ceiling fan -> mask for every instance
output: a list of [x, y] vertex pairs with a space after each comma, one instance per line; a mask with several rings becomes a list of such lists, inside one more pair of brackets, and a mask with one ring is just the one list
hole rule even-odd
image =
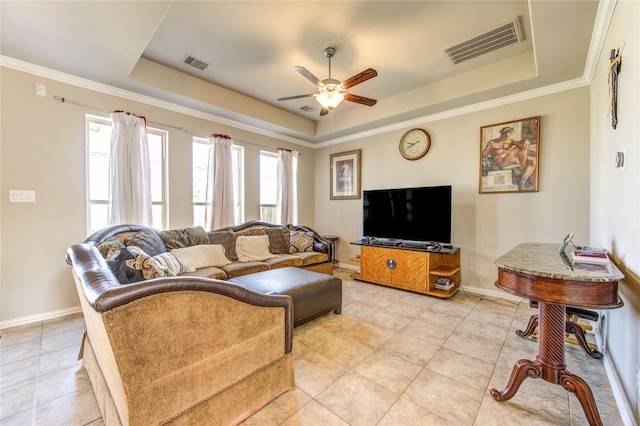
[[319, 115], [323, 116], [340, 104], [344, 100], [357, 103], [368, 106], [372, 106], [376, 104], [377, 100], [353, 94], [347, 93], [347, 89], [377, 76], [377, 71], [371, 68], [365, 70], [342, 82], [331, 77], [331, 59], [335, 54], [335, 48], [331, 47], [326, 47], [324, 53], [329, 61], [329, 77], [322, 81], [302, 66], [295, 66], [294, 69], [304, 77], [316, 85], [318, 89], [318, 93], [301, 95], [279, 98], [278, 101], [283, 101], [308, 97], [315, 97], [322, 107]]

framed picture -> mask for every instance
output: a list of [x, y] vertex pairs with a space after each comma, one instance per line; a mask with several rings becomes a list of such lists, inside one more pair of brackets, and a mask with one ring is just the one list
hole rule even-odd
[[330, 155], [330, 199], [360, 199], [361, 195], [361, 150], [354, 150], [352, 151], [344, 152]]
[[530, 192], [537, 192], [539, 180], [538, 165], [540, 141], [539, 140], [540, 116], [480, 127], [480, 168], [479, 193]]

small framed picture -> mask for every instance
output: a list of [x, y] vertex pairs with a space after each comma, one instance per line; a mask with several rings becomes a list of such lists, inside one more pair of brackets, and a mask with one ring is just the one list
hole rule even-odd
[[361, 199], [361, 150], [349, 151], [330, 155], [330, 199], [334, 200], [343, 199]]
[[540, 142], [539, 138], [540, 122], [540, 116], [481, 127], [480, 132], [480, 170], [479, 193], [518, 192], [538, 192], [538, 166]]

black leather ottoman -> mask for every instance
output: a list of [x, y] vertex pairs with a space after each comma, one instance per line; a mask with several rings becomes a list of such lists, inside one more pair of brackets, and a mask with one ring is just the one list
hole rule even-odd
[[236, 277], [227, 280], [249, 290], [263, 294], [275, 294], [288, 295], [292, 297], [294, 310], [294, 326], [300, 325], [326, 313], [333, 311], [337, 314], [341, 314], [342, 298], [342, 280], [334, 276], [310, 271], [295, 267], [285, 267]]

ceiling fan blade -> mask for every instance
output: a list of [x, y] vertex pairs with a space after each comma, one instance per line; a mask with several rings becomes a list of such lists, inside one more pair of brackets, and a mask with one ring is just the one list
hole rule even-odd
[[294, 66], [294, 69], [304, 77], [311, 81], [314, 85], [319, 86], [321, 85], [321, 81], [318, 78], [305, 68], [301, 66]]
[[374, 106], [377, 102], [377, 100], [357, 95], [349, 94], [345, 94], [344, 100], [361, 104], [369, 106]]
[[323, 116], [328, 114], [329, 112], [330, 111], [326, 108], [322, 107], [320, 112], [320, 116]]
[[364, 71], [342, 82], [343, 89], [347, 89], [377, 76], [377, 71], [371, 68], [369, 68]]
[[283, 101], [296, 99], [310, 97], [316, 96], [316, 94], [303, 94], [305, 95], [300, 95], [285, 97], [276, 99], [279, 101]]

